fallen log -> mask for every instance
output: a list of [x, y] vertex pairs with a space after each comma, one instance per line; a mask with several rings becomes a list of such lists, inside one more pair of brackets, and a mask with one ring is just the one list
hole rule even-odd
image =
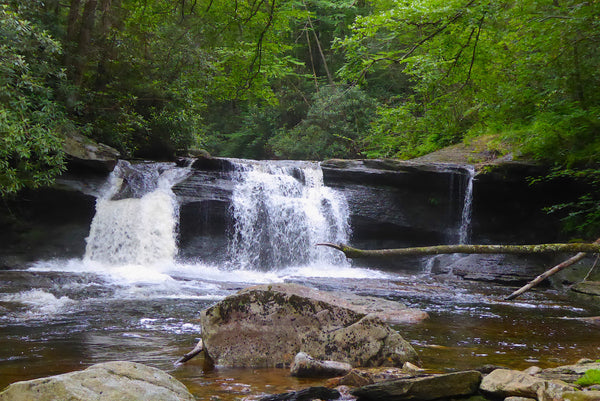
[[600, 243], [597, 241], [593, 243], [563, 243], [547, 244], [525, 245], [468, 245], [464, 244], [450, 245], [443, 245], [423, 247], [398, 248], [394, 249], [366, 250], [354, 248], [344, 244], [322, 243], [316, 245], [330, 247], [338, 250], [342, 252], [349, 258], [392, 258], [404, 256], [451, 254], [457, 253], [462, 254], [523, 254], [556, 253], [581, 252], [590, 253], [600, 253]]
[[543, 273], [527, 284], [505, 298], [507, 300], [513, 299], [535, 286], [547, 278], [581, 260], [589, 253], [600, 253], [600, 238], [592, 243], [566, 243], [523, 245], [466, 245], [466, 244], [403, 248], [393, 249], [365, 250], [354, 248], [344, 244], [322, 243], [317, 245], [330, 247], [343, 252], [347, 258], [392, 258], [406, 256], [452, 254], [456, 253], [465, 254], [526, 254], [579, 252], [575, 255]]

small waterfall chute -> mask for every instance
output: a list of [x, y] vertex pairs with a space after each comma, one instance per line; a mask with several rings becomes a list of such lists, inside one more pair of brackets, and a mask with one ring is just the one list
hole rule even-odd
[[170, 163], [148, 163], [132, 164], [121, 160], [112, 174], [104, 194], [97, 199], [96, 212], [90, 228], [84, 260], [117, 265], [135, 264], [140, 265], [153, 264], [173, 260], [177, 252], [176, 235], [178, 216], [177, 202], [171, 188], [177, 182], [183, 179], [190, 171], [185, 168], [174, 168]]
[[475, 174], [475, 168], [471, 164], [464, 167], [466, 171], [466, 180], [467, 180], [465, 189], [461, 217], [461, 221], [459, 229], [459, 244], [468, 244], [470, 240], [471, 226], [473, 191], [473, 182]]
[[344, 265], [348, 263], [344, 258], [332, 251], [314, 246], [320, 242], [346, 242], [349, 236], [348, 207], [344, 197], [336, 191], [324, 185], [322, 172], [318, 163], [304, 162], [256, 162], [241, 166], [238, 175], [238, 181], [234, 190], [231, 210], [234, 221], [230, 250], [231, 263], [235, 267], [266, 270], [296, 265], [320, 264], [327, 265]]

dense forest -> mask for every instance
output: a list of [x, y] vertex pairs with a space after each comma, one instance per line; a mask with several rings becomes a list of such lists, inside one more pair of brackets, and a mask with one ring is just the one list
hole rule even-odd
[[[484, 1], [467, 0], [0, 0], [0, 193], [4, 195], [49, 183], [66, 167], [61, 147], [64, 136], [72, 131], [117, 148], [125, 157], [172, 159], [176, 152], [191, 148], [204, 149], [216, 156], [306, 159], [373, 157], [413, 158], [452, 144], [484, 139], [488, 151], [498, 155], [510, 153], [556, 166], [551, 177], [576, 176], [600, 188], [600, 2], [565, 0]], [[583, 197], [575, 204], [557, 205], [555, 210], [568, 210], [572, 230], [583, 232], [600, 231], [599, 190]]]

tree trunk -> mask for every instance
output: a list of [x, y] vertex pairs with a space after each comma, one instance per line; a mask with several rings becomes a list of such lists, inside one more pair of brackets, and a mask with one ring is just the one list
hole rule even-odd
[[[513, 299], [532, 288], [541, 282], [545, 279], [553, 275], [579, 261], [585, 257], [588, 254], [584, 252], [581, 252], [548, 270], [542, 274], [538, 276], [533, 280], [526, 285], [522, 287], [505, 298], [507, 300]], [[600, 244], [600, 237], [593, 244], [597, 245]]]
[[365, 250], [354, 248], [344, 244], [323, 243], [318, 245], [331, 247], [344, 253], [349, 258], [392, 258], [405, 256], [431, 255], [461, 253], [459, 254], [527, 254], [550, 253], [575, 252], [583, 252], [600, 253], [600, 243], [595, 242], [591, 244], [587, 243], [566, 243], [527, 245], [446, 245], [423, 247], [417, 247], [393, 249], [369, 250]]

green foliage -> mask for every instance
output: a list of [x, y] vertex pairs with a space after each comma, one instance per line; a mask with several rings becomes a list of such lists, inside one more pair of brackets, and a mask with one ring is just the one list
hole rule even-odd
[[316, 94], [306, 117], [291, 130], [279, 132], [270, 142], [276, 156], [282, 158], [319, 160], [325, 158], [350, 158], [359, 156], [362, 148], [361, 135], [367, 131], [376, 109], [377, 103], [357, 87], [344, 88], [336, 87], [324, 87]]
[[592, 385], [596, 385], [600, 384], [600, 370], [598, 369], [590, 369], [586, 371], [582, 377], [578, 379], [575, 383], [584, 387], [587, 387]]
[[[597, 50], [600, 5], [596, 2], [563, 1], [559, 2], [508, 2], [423, 0], [416, 2], [398, 2], [376, 1], [373, 13], [357, 18], [352, 28], [352, 33], [336, 42], [337, 48], [345, 53], [348, 61], [339, 72], [342, 78], [370, 87], [379, 77], [393, 74], [403, 86], [394, 89], [402, 95], [386, 99], [386, 108], [380, 112], [369, 138], [369, 154], [408, 157], [458, 142], [467, 136], [504, 132], [506, 140], [521, 148], [523, 153], [542, 160], [569, 164], [597, 162], [599, 87], [600, 56]], [[402, 118], [404, 122], [390, 121], [391, 114]], [[414, 132], [409, 134], [406, 127], [414, 127]]]
[[61, 145], [60, 131], [69, 124], [61, 107], [54, 99], [52, 86], [60, 85], [63, 75], [55, 60], [60, 53], [60, 45], [45, 32], [21, 17], [17, 12], [12, 11], [5, 5], [0, 5], [0, 196], [13, 193], [25, 187], [36, 187], [48, 184], [64, 167]]

